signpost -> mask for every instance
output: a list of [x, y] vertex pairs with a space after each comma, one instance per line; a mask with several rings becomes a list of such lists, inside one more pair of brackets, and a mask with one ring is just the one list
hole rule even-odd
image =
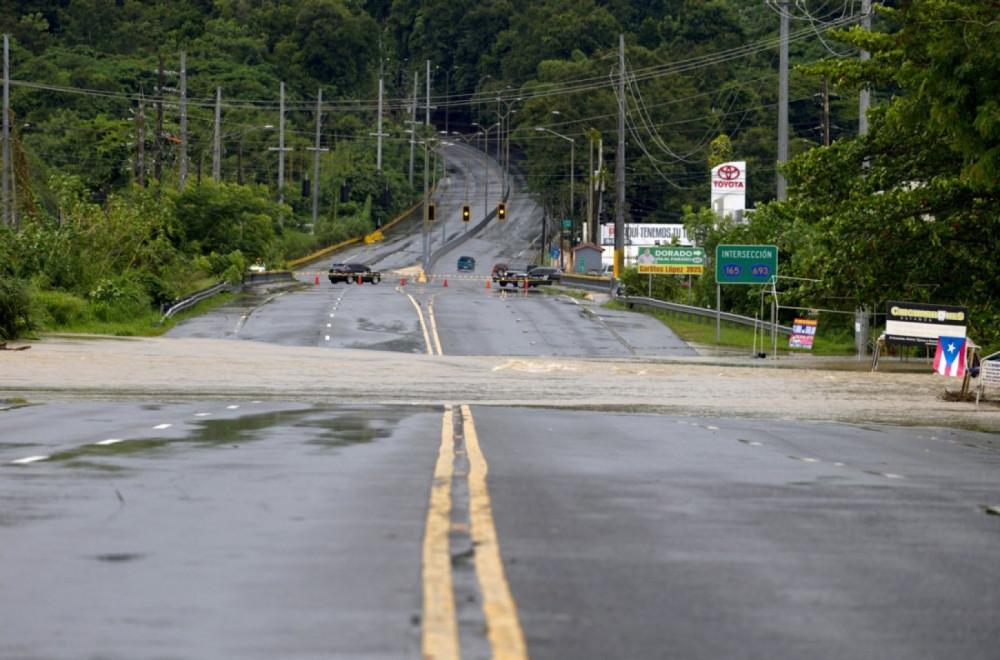
[[[717, 286], [717, 342], [721, 342], [721, 284], [772, 284], [776, 281], [778, 253], [776, 245], [718, 245], [716, 248], [715, 267]], [[774, 309], [772, 307], [772, 334], [776, 321]]]

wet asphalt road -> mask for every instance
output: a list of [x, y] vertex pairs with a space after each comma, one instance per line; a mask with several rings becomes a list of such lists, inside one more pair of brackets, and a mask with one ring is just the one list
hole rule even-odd
[[[983, 508], [996, 500], [1000, 457], [974, 446], [976, 433], [944, 430], [476, 407], [470, 410], [488, 466], [491, 502], [501, 553], [528, 650], [534, 658], [995, 658], [1000, 636], [996, 622], [1000, 565], [995, 561], [1000, 519]], [[73, 403], [10, 408], [2, 413], [5, 441], [0, 447], [0, 622], [0, 658], [413, 658], [421, 655], [421, 544], [441, 429], [441, 409], [435, 406], [383, 407], [209, 402], [198, 404]], [[481, 632], [485, 624], [468, 542], [459, 538], [469, 519], [461, 472], [455, 472], [451, 554], [458, 626], [465, 657], [490, 657]]]
[[[0, 658], [393, 658], [448, 657], [481, 658], [778, 658], [993, 659], [1000, 647], [1000, 534], [999, 456], [976, 433], [941, 429], [691, 417], [591, 410], [585, 398], [574, 408], [474, 406], [452, 421], [454, 400], [436, 404], [377, 406], [350, 400], [317, 403], [246, 401], [141, 404], [95, 398], [82, 403], [6, 403], [0, 411]], [[169, 334], [327, 348], [441, 355], [598, 356], [628, 359], [693, 353], [659, 323], [639, 315], [607, 310], [596, 300], [485, 287], [491, 262], [524, 255], [539, 217], [529, 203], [515, 196], [507, 224], [491, 226], [436, 263], [426, 283], [414, 282], [412, 266], [420, 241], [404, 235], [375, 246], [360, 246], [336, 257], [369, 261], [386, 275], [378, 286], [313, 284], [319, 267], [299, 272], [300, 287], [256, 291], [211, 314], [181, 324]], [[466, 231], [443, 203], [441, 235]], [[458, 252], [478, 258], [473, 274], [454, 270]], [[364, 379], [366, 374], [345, 371], [343, 379]], [[488, 468], [488, 492], [479, 486]]]

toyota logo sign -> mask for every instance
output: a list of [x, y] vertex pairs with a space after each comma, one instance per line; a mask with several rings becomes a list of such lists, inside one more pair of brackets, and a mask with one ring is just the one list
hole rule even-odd
[[731, 164], [727, 164], [718, 168], [717, 172], [720, 179], [732, 181], [739, 178], [741, 171], [739, 168]]
[[742, 160], [737, 162], [728, 162], [719, 165], [712, 170], [712, 187], [714, 191], [724, 192], [724, 194], [732, 194], [732, 192], [742, 192], [745, 188], [745, 164]]

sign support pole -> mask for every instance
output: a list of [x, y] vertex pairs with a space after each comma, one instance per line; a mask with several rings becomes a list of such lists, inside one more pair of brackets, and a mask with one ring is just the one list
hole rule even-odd
[[717, 344], [721, 343], [721, 284], [717, 283], [717, 297], [716, 334], [716, 338]]

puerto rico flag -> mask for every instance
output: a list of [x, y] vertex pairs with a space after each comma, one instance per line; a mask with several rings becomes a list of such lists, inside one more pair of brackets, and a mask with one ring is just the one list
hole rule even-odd
[[964, 376], [965, 370], [966, 337], [953, 337], [939, 336], [934, 362], [934, 370], [941, 375], [959, 377]]

